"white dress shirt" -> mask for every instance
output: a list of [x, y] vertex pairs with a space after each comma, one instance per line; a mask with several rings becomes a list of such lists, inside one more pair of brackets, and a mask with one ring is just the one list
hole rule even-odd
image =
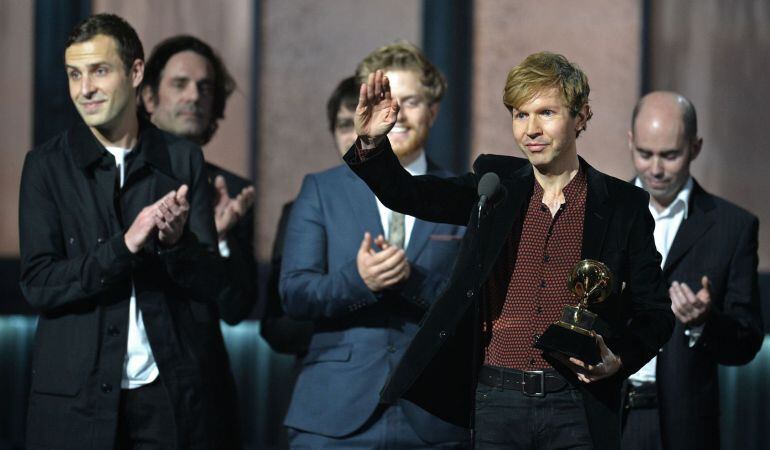
[[[661, 268], [664, 267], [676, 234], [681, 224], [688, 216], [690, 199], [693, 186], [693, 180], [690, 176], [685, 184], [670, 205], [659, 213], [650, 201], [649, 209], [655, 221], [654, 238], [657, 250], [662, 255]], [[655, 382], [656, 365], [657, 357], [653, 357], [650, 361], [637, 372], [629, 377], [630, 381], [637, 385], [645, 383]], [[643, 187], [640, 180], [636, 178], [635, 183], [636, 187]], [[691, 335], [691, 347], [698, 338]]]
[[[129, 319], [127, 349], [123, 366], [121, 384], [121, 389], [134, 389], [153, 382], [160, 374], [152, 352], [143, 321], [142, 312], [137, 306], [135, 287], [132, 280], [131, 287], [131, 294], [129, 306]], [[114, 156], [120, 173], [120, 186], [122, 189], [125, 179], [125, 156], [132, 150], [115, 147], [107, 147], [108, 151]]]
[[[408, 165], [404, 167], [410, 174], [414, 176], [425, 175], [427, 172], [427, 160], [424, 151], [421, 150], [418, 158]], [[385, 239], [389, 241], [389, 229], [390, 217], [393, 212], [386, 207], [377, 198], [377, 205], [380, 216], [383, 229], [385, 233]], [[405, 215], [404, 226], [404, 249], [406, 249], [410, 241], [410, 236], [416, 219], [412, 216]]]

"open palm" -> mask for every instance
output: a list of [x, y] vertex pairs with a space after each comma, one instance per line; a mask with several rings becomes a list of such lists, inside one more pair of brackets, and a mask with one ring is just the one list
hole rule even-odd
[[366, 83], [361, 85], [359, 99], [354, 118], [356, 133], [363, 139], [373, 143], [377, 142], [390, 131], [396, 122], [399, 110], [398, 102], [392, 98], [388, 79], [380, 69], [370, 75]]

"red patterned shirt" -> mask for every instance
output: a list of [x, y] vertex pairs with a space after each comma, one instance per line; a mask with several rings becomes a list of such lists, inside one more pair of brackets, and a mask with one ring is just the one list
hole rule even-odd
[[568, 274], [581, 257], [587, 184], [584, 172], [580, 169], [578, 173], [563, 189], [565, 202], [553, 217], [547, 206], [542, 203], [544, 189], [536, 182], [521, 227], [521, 233], [517, 246], [514, 238], [517, 233], [511, 231], [486, 289], [491, 327], [491, 339], [486, 349], [485, 364], [521, 370], [538, 370], [550, 367], [533, 344], [549, 325], [558, 320], [564, 304], [575, 305], [577, 301], [567, 287]]

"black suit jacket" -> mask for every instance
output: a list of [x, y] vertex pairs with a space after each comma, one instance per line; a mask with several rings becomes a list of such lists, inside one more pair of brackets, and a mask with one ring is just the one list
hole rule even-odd
[[[133, 282], [150, 344], [174, 412], [179, 448], [239, 448], [236, 395], [219, 323], [219, 306], [232, 297], [233, 286], [218, 255], [210, 195], [202, 153], [196, 145], [163, 132], [142, 119], [137, 143], [127, 159], [125, 185], [119, 190], [115, 162], [83, 122], [26, 154], [20, 189], [21, 288], [28, 302], [40, 311], [34, 346], [27, 430], [27, 448], [110, 448], [114, 446], [123, 362], [127, 346], [129, 302]], [[183, 184], [188, 184], [189, 215], [181, 241], [167, 249], [153, 237], [138, 254], [129, 253], [123, 235], [142, 209]]]
[[[391, 402], [402, 396], [415, 402], [438, 416], [457, 424], [468, 426], [473, 410], [471, 393], [484, 350], [474, 348], [481, 325], [473, 321], [476, 299], [483, 296], [483, 286], [497, 261], [506, 238], [522, 221], [522, 210], [530, 197], [534, 184], [533, 168], [526, 160], [511, 157], [484, 155], [475, 160], [473, 172], [457, 178], [442, 180], [435, 177], [412, 177], [401, 168], [387, 140], [362, 162], [353, 147], [344, 157], [351, 167], [389, 208], [432, 221], [467, 224], [468, 228], [449, 285], [426, 317], [401, 362], [382, 392], [382, 401]], [[582, 257], [600, 260], [609, 266], [615, 277], [610, 298], [591, 309], [601, 317], [600, 329], [610, 349], [622, 358], [623, 366], [616, 376], [588, 385], [578, 383], [572, 374], [557, 365], [582, 391], [592, 437], [597, 449], [620, 448], [620, 393], [622, 380], [645, 364], [668, 339], [673, 327], [673, 316], [660, 269], [660, 257], [656, 250], [652, 233], [654, 224], [647, 208], [648, 194], [626, 183], [598, 172], [581, 159], [588, 183], [582, 252]], [[502, 194], [495, 199], [487, 217], [480, 221], [475, 207], [477, 182], [485, 172], [496, 172], [501, 180]], [[476, 362], [472, 360], [473, 353], [480, 357]]]
[[682, 223], [675, 237], [663, 270], [667, 283], [675, 281], [684, 282], [696, 293], [701, 287], [701, 277], [706, 274], [711, 282], [712, 309], [699, 340], [690, 348], [683, 323], [677, 322], [671, 338], [658, 355], [656, 377], [659, 394], [659, 408], [664, 448], [674, 450], [719, 448], [719, 397], [718, 364], [735, 365], [745, 364], [752, 360], [762, 345], [763, 337], [759, 301], [757, 274], [758, 218], [746, 211], [705, 191], [695, 181], [690, 200], [688, 216]]

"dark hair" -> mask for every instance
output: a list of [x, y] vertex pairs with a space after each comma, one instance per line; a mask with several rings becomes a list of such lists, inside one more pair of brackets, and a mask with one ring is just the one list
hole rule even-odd
[[111, 37], [116, 41], [118, 52], [127, 72], [129, 72], [135, 60], [144, 60], [143, 46], [135, 30], [129, 23], [119, 16], [112, 14], [97, 14], [89, 17], [80, 22], [70, 33], [65, 44], [65, 50], [75, 44], [90, 40], [97, 35], [103, 35]]
[[326, 108], [329, 130], [333, 134], [335, 130], [337, 113], [343, 104], [348, 109], [355, 110], [358, 102], [359, 86], [354, 76], [352, 76], [342, 80], [335, 89], [328, 100]]
[[[693, 104], [688, 98], [683, 95], [678, 93], [674, 93], [678, 104], [681, 110], [681, 117], [683, 125], [684, 136], [685, 142], [693, 143], [697, 138], [697, 115]], [[632, 114], [631, 129], [634, 133], [636, 119], [646, 99], [646, 96], [639, 99], [634, 108]]]
[[[223, 118], [227, 99], [236, 88], [236, 84], [218, 55], [209, 45], [194, 36], [184, 35], [178, 35], [166, 39], [154, 47], [145, 65], [144, 77], [138, 92], [149, 86], [156, 99], [163, 71], [170, 58], [178, 53], [186, 51], [193, 51], [208, 60], [214, 70], [214, 93], [212, 121], [203, 136], [203, 143], [208, 142], [216, 130], [218, 120]], [[140, 95], [139, 105], [141, 113], [148, 114]]]

